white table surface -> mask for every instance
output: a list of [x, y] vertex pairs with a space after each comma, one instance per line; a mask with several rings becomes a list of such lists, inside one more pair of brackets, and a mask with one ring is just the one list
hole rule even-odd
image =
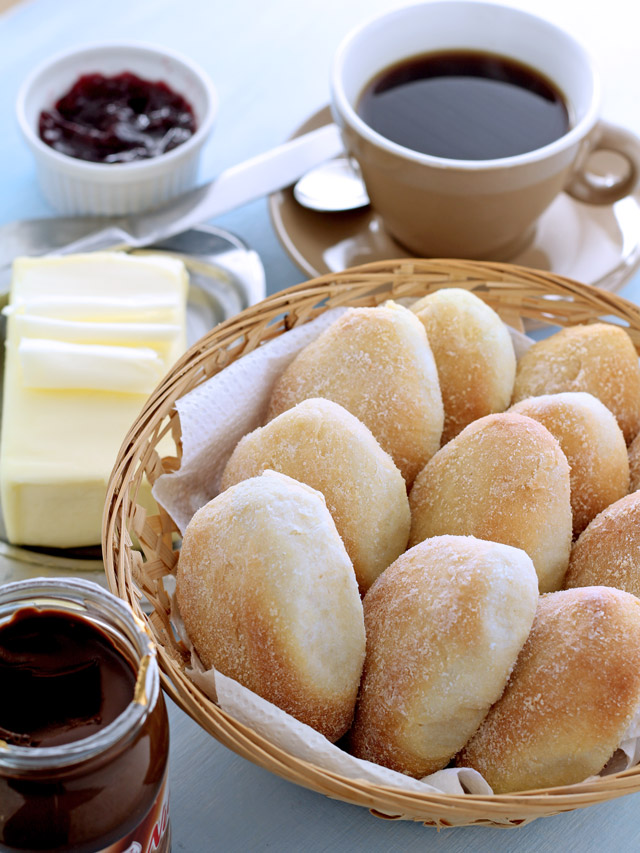
[[[110, 0], [28, 0], [0, 17], [0, 108], [3, 118], [0, 146], [0, 222], [53, 214], [39, 196], [31, 160], [10, 116], [18, 84], [35, 62], [58, 50], [90, 41], [127, 38], [159, 43], [191, 55], [208, 70], [219, 88], [221, 104], [217, 128], [204, 156], [202, 178], [282, 141], [296, 126], [328, 100], [328, 70], [332, 54], [342, 36], [363, 17], [401, 4], [388, 0]], [[583, 811], [541, 820], [519, 829], [459, 828], [440, 831], [407, 822], [383, 822], [361, 808], [336, 802], [280, 779], [233, 754], [210, 737], [170, 702], [173, 850], [191, 853], [261, 851], [382, 851], [405, 850], [472, 851], [640, 851], [640, 793]], [[570, 29], [590, 47], [601, 68], [605, 92], [603, 116], [640, 134], [640, 6], [633, 0], [520, 0], [511, 4], [530, 9]], [[294, 284], [303, 278], [277, 242], [263, 199], [216, 221], [242, 237], [262, 255], [269, 293]], [[640, 281], [637, 274], [621, 293], [640, 302]]]

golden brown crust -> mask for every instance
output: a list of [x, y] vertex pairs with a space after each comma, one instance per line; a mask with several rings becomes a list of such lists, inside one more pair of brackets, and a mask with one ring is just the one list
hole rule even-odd
[[519, 657], [504, 694], [491, 710], [474, 736], [457, 758], [458, 765], [474, 767], [485, 777], [496, 793], [573, 784], [599, 772], [617, 748], [640, 704], [640, 601], [628, 593], [604, 587], [589, 587], [552, 593], [541, 597], [531, 633]]
[[471, 422], [485, 415], [503, 411], [509, 406], [514, 386], [516, 362], [513, 346], [508, 330], [496, 312], [474, 294], [460, 288], [444, 288], [428, 295], [410, 307], [425, 326], [427, 337], [435, 359], [442, 394], [445, 416], [441, 445], [445, 444]]
[[621, 589], [640, 597], [640, 492], [634, 492], [612, 504], [600, 513], [588, 526], [573, 546], [568, 569], [564, 582], [565, 588], [585, 587], [599, 585]]
[[412, 523], [409, 546], [431, 537], [446, 534], [469, 535], [522, 548], [533, 559], [542, 592], [560, 588], [568, 563], [571, 540], [571, 520], [569, 466], [557, 440], [538, 422], [519, 414], [503, 413], [486, 416], [472, 423], [435, 455], [417, 477], [410, 495]]
[[629, 487], [629, 464], [624, 437], [613, 414], [594, 396], [585, 392], [564, 392], [528, 398], [514, 405], [509, 411], [533, 418], [546, 427], [559, 442], [569, 464], [570, 472], [571, 501], [574, 537], [578, 536], [598, 513], [628, 493]]
[[609, 324], [598, 323], [565, 328], [548, 338], [533, 345], [518, 362], [513, 397], [513, 403], [525, 398], [566, 391], [586, 391], [598, 398], [615, 416], [628, 445], [640, 430], [640, 370], [637, 353], [627, 332], [620, 327]]
[[342, 405], [369, 428], [381, 446], [392, 458], [410, 485], [418, 472], [439, 447], [444, 416], [436, 367], [422, 324], [410, 311], [392, 302], [379, 308], [350, 308], [316, 339], [302, 350], [276, 382], [269, 405], [268, 420], [310, 397], [324, 397]]
[[443, 768], [473, 733], [493, 702], [499, 697], [519, 651], [528, 634], [537, 604], [537, 580], [531, 560], [520, 550], [467, 537], [442, 536], [423, 542], [405, 553], [383, 573], [364, 598], [367, 653], [354, 724], [350, 737], [350, 748], [354, 755], [418, 777]]
[[365, 651], [363, 611], [352, 567], [321, 494], [281, 474], [267, 472], [229, 489], [197, 511], [185, 532], [177, 572], [177, 603], [189, 636], [206, 668], [215, 668], [335, 741], [347, 730], [352, 719]]
[[363, 594], [383, 570], [405, 550], [409, 536], [410, 514], [405, 482], [390, 456], [381, 448], [371, 433], [360, 421], [339, 405], [326, 399], [317, 398], [304, 401], [243, 438], [236, 447], [223, 472], [222, 490], [271, 468], [303, 482], [322, 493], [353, 564], [360, 589]]

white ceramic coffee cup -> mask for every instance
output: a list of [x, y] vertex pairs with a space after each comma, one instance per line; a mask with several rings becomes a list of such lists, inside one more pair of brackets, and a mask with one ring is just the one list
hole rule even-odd
[[[360, 25], [345, 38], [335, 56], [331, 74], [332, 112], [342, 131], [347, 151], [358, 160], [371, 202], [392, 235], [414, 253], [425, 256], [507, 259], [523, 248], [533, 235], [536, 220], [563, 189], [583, 202], [607, 205], [633, 191], [640, 174], [640, 144], [632, 134], [599, 120], [601, 86], [592, 58], [573, 36], [545, 20], [517, 9], [473, 0], [439, 0], [399, 8]], [[553, 81], [565, 98], [569, 113], [569, 130], [550, 144], [522, 154], [493, 160], [460, 160], [433, 156], [408, 149], [379, 134], [363, 121], [356, 109], [362, 91], [379, 72], [410, 57], [449, 49], [467, 49], [493, 53], [520, 61]], [[590, 154], [599, 149], [614, 151], [626, 159], [629, 168], [623, 176], [602, 186], [584, 169]]]

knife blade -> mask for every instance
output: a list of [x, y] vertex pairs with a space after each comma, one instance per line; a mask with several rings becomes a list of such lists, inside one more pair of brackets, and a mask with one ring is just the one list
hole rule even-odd
[[[103, 225], [96, 230], [63, 246], [42, 247], [40, 255], [53, 250], [56, 255], [110, 249], [139, 248], [175, 235], [245, 204], [290, 185], [313, 167], [340, 154], [344, 150], [338, 128], [332, 123], [299, 137], [223, 171], [211, 182], [191, 190], [148, 212], [108, 220], [96, 219]], [[0, 258], [0, 274], [3, 278], [13, 259], [22, 253], [16, 226], [29, 223], [12, 223], [0, 227], [0, 245], [5, 247]], [[72, 232], [73, 219], [65, 219]]]

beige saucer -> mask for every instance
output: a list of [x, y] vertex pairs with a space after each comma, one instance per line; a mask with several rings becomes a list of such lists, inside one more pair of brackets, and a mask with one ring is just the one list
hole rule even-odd
[[[564, 193], [557, 198], [539, 220], [533, 239], [526, 249], [509, 259], [512, 263], [549, 271], [612, 291], [620, 289], [640, 263], [640, 190], [633, 195], [611, 205], [596, 206], [580, 203]], [[374, 261], [412, 256], [386, 232], [381, 219], [371, 208], [345, 213], [319, 213], [304, 208], [295, 201], [291, 188], [272, 195], [269, 200], [271, 218], [278, 237], [295, 264], [311, 277]], [[332, 121], [328, 106], [316, 113], [295, 131], [294, 137]]]

